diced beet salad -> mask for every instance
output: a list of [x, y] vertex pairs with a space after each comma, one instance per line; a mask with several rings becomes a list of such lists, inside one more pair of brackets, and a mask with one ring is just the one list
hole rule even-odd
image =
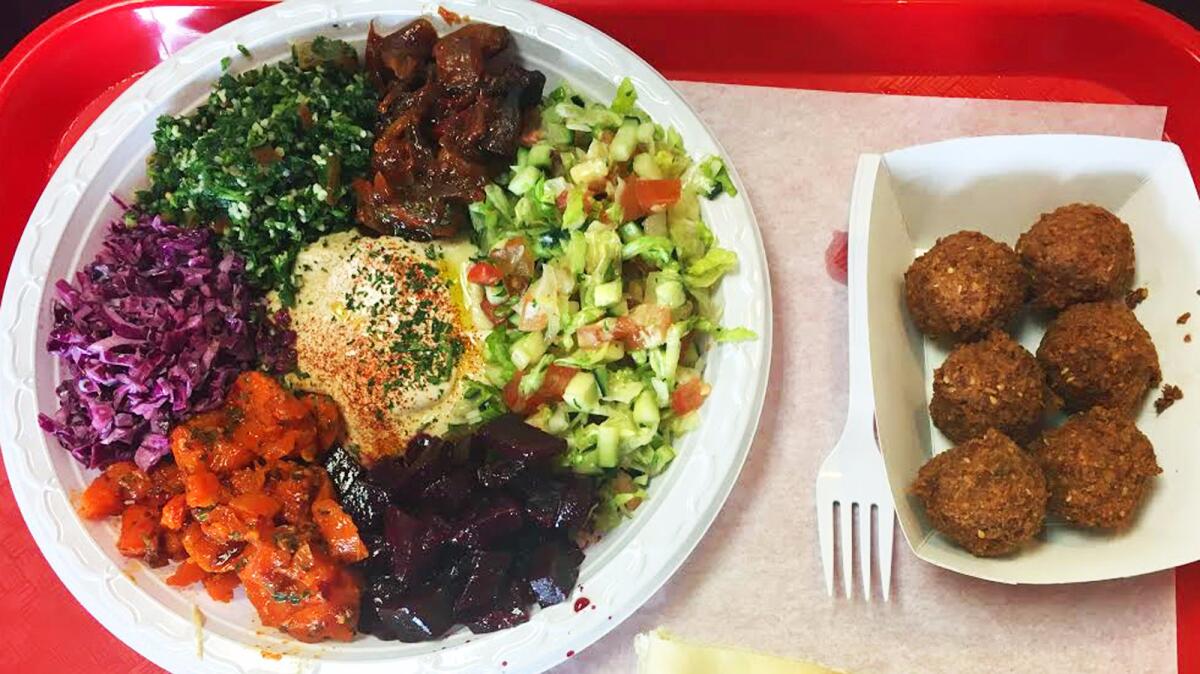
[[359, 629], [383, 639], [414, 642], [438, 639], [457, 623], [476, 633], [492, 632], [528, 621], [530, 605], [549, 606], [567, 600], [584, 556], [574, 537], [586, 523], [595, 502], [596, 489], [591, 478], [565, 474], [555, 467], [555, 459], [567, 451], [565, 441], [524, 423], [520, 417], [509, 414], [485, 424], [472, 435], [453, 443], [421, 434], [411, 441], [405, 456], [365, 469], [348, 450], [338, 448], [328, 455], [325, 464], [343, 507], [355, 522], [369, 550], [369, 558], [359, 565], [364, 578]]

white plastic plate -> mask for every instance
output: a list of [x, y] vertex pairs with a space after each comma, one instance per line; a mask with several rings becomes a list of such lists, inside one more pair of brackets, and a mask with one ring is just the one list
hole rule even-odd
[[[900, 522], [913, 552], [924, 561], [970, 576], [1007, 583], [1067, 583], [1121, 578], [1170, 568], [1200, 559], [1200, 536], [1193, 521], [1200, 510], [1200, 456], [1195, 445], [1200, 423], [1200, 342], [1189, 344], [1182, 339], [1193, 328], [1176, 324], [1178, 315], [1200, 308], [1200, 201], [1179, 147], [1163, 142], [1099, 136], [1032, 135], [959, 139], [861, 157], [853, 197], [869, 227], [867, 272], [871, 363], [879, 437]], [[948, 350], [923, 337], [910, 322], [903, 297], [903, 274], [914, 258], [947, 234], [972, 228], [1010, 245], [1044, 213], [1073, 202], [1091, 202], [1111, 210], [1132, 228], [1138, 266], [1133, 286], [1149, 288], [1149, 298], [1135, 310], [1156, 344], [1165, 381], [1181, 386], [1186, 397], [1158, 417], [1148, 396], [1137, 423], [1154, 445], [1162, 470], [1131, 529], [1118, 534], [1092, 533], [1051, 520], [1037, 543], [1010, 557], [975, 558], [932, 530], [919, 503], [907, 493], [921, 464], [952, 445], [930, 422], [927, 406], [933, 370], [943, 362]], [[1027, 313], [1014, 337], [1034, 353], [1045, 327]]]
[[[26, 227], [9, 272], [0, 311], [0, 448], [20, 510], [45, 557], [72, 593], [107, 629], [152, 661], [172, 671], [239, 672], [464, 672], [541, 672], [598, 639], [644, 603], [682, 563], [709, 526], [735, 482], [756, 429], [768, 375], [771, 338], [771, 303], [765, 255], [750, 203], [732, 166], [729, 171], [741, 195], [704, 204], [704, 216], [721, 243], [739, 254], [741, 268], [724, 281], [719, 297], [726, 307], [725, 322], [757, 331], [758, 341], [722, 346], [711, 354], [706, 373], [713, 386], [700, 427], [682, 440], [673, 466], [653, 484], [650, 497], [633, 518], [587, 551], [576, 594], [588, 597], [595, 609], [574, 612], [571, 601], [536, 613], [528, 624], [485, 636], [460, 630], [437, 642], [409, 645], [363, 637], [346, 644], [305, 645], [261, 627], [241, 592], [230, 605], [213, 602], [196, 589], [179, 591], [164, 584], [165, 570], [153, 571], [120, 556], [115, 549], [115, 525], [83, 522], [72, 508], [71, 495], [83, 489], [91, 476], [37, 426], [37, 413], [54, 411], [59, 367], [43, 348], [50, 323], [51, 286], [55, 280], [71, 274], [97, 251], [103, 226], [119, 213], [109, 194], [126, 195], [144, 183], [144, 160], [151, 150], [156, 116], [184, 111], [200, 103], [219, 74], [221, 58], [230, 57], [237, 71], [287, 56], [291, 43], [321, 34], [350, 40], [361, 48], [372, 18], [386, 31], [422, 15], [436, 15], [437, 4], [382, 0], [300, 0], [272, 6], [219, 28], [147, 73], [120, 97], [88, 129], [51, 178]], [[656, 71], [613, 39], [555, 10], [518, 0], [493, 0], [485, 3], [444, 2], [445, 7], [475, 20], [505, 25], [513, 32], [521, 61], [548, 74], [550, 88], [565, 78], [579, 91], [601, 100], [610, 100], [622, 76], [633, 78], [641, 105], [659, 123], [677, 127], [693, 155], [726, 154], [688, 105]], [[205, 617], [199, 638], [193, 621], [193, 606]], [[252, 60], [238, 54], [239, 43], [253, 52]], [[282, 659], [264, 658], [262, 651], [283, 655]]]

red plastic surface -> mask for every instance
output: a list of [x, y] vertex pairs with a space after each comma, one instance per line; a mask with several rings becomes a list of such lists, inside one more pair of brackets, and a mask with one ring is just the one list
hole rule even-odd
[[[553, 0], [549, 3], [616, 37], [670, 78], [850, 91], [968, 97], [1153, 104], [1169, 106], [1166, 136], [1181, 145], [1196, 175], [1200, 177], [1200, 33], [1164, 13], [1133, 0], [860, 0], [799, 2], [760, 0]], [[0, 269], [7, 269], [26, 219], [56, 163], [95, 116], [138, 76], [202, 34], [268, 3], [262, 0], [85, 0], [44, 23], [0, 62], [0, 253]], [[150, 672], [159, 670], [109, 635], [73, 600], [43, 560], [21, 520], [10, 490], [0, 487], [0, 613], [5, 638], [0, 639], [0, 672]], [[1200, 674], [1200, 564], [1176, 570], [1179, 672]]]

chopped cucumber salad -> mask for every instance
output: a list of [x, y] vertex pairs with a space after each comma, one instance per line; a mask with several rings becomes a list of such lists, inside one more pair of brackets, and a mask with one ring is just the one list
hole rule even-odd
[[737, 193], [719, 156], [692, 161], [677, 131], [657, 125], [636, 104], [636, 91], [626, 78], [610, 106], [589, 101], [563, 84], [543, 100], [540, 130], [528, 137], [513, 167], [485, 190], [486, 199], [469, 206], [475, 241], [482, 253], [466, 270], [465, 298], [480, 323], [493, 326], [486, 340], [486, 379], [470, 383], [461, 418], [467, 424], [480, 423], [510, 410], [527, 416], [527, 422], [566, 439], [570, 450], [562, 461], [575, 472], [598, 477], [602, 497], [594, 520], [597, 531], [609, 530], [644, 500], [647, 486], [675, 458], [674, 440], [697, 425], [699, 410], [710, 389], [701, 377], [707, 343], [755, 339], [751, 330], [721, 328], [713, 294], [722, 276], [737, 266], [736, 254], [720, 246], [701, 217], [699, 199]]

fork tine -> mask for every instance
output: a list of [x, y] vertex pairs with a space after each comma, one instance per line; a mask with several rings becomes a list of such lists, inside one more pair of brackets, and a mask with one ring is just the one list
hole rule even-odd
[[853, 568], [854, 564], [853, 547], [854, 536], [853, 527], [853, 504], [848, 502], [842, 502], [839, 507], [840, 517], [840, 527], [841, 555], [843, 574], [842, 580], [847, 598], [853, 598]]
[[863, 597], [867, 602], [871, 602], [871, 592], [872, 572], [871, 567], [873, 535], [872, 528], [872, 514], [875, 506], [868, 504], [864, 504], [859, 507], [858, 520], [859, 533], [858, 537], [859, 547], [859, 568]]
[[834, 565], [834, 547], [833, 528], [835, 523], [833, 502], [828, 499], [818, 498], [817, 511], [818, 509], [817, 519], [823, 569], [827, 593], [831, 598], [834, 593], [833, 587]]
[[878, 542], [878, 560], [882, 597], [885, 602], [889, 600], [894, 536], [895, 512], [891, 506], [880, 506], [877, 518]]

